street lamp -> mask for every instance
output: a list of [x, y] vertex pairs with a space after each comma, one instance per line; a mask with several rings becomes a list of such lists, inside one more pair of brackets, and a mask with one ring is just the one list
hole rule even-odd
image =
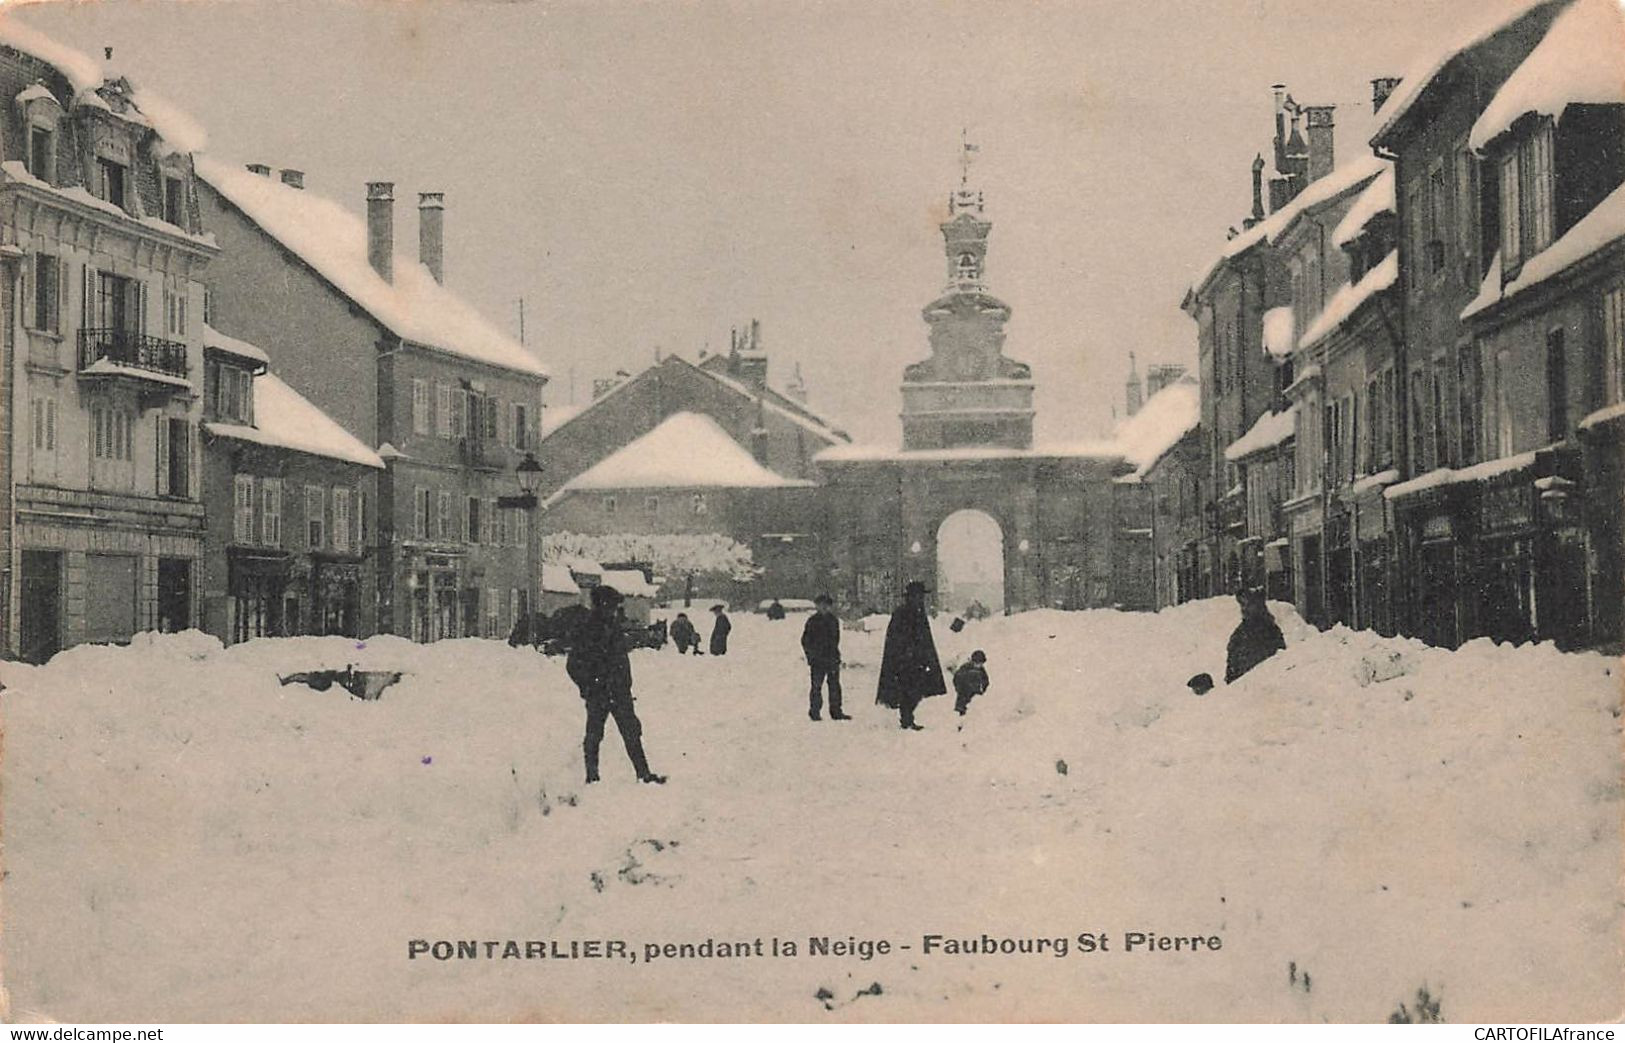
[[544, 470], [532, 452], [527, 452], [514, 470], [522, 492], [518, 495], [497, 497], [498, 508], [523, 510], [527, 512], [527, 573], [529, 578], [526, 611], [531, 617], [540, 609], [539, 558], [539, 526], [535, 516], [539, 504], [537, 496]]

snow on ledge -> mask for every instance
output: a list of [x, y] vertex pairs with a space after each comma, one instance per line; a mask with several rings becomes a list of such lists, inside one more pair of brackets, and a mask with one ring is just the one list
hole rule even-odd
[[1477, 481], [1484, 481], [1497, 476], [1533, 466], [1539, 453], [1546, 450], [1534, 450], [1524, 453], [1491, 460], [1464, 469], [1439, 468], [1402, 483], [1392, 485], [1383, 492], [1388, 501], [1395, 500], [1438, 487]]
[[264, 350], [248, 342], [223, 334], [205, 322], [203, 326], [203, 343], [205, 348], [219, 351], [239, 357], [249, 359], [264, 365], [269, 365], [271, 359]]
[[1226, 461], [1235, 462], [1255, 453], [1279, 446], [1294, 435], [1298, 407], [1295, 403], [1281, 412], [1268, 411], [1261, 415], [1251, 428], [1240, 438], [1225, 448], [1224, 457]]
[[1472, 128], [1468, 146], [1480, 152], [1522, 117], [1532, 113], [1559, 119], [1569, 104], [1625, 104], [1625, 7], [1616, 0], [1577, 0], [1553, 22], [1543, 39], [1505, 81]]
[[1340, 248], [1352, 243], [1359, 237], [1374, 218], [1383, 213], [1396, 213], [1396, 208], [1394, 171], [1390, 163], [1378, 176], [1357, 198], [1350, 210], [1336, 227], [1333, 233], [1333, 244]]
[[1399, 272], [1398, 252], [1394, 250], [1353, 285], [1346, 284], [1336, 292], [1319, 315], [1310, 324], [1300, 339], [1300, 347], [1308, 347], [1318, 343], [1352, 317], [1361, 306], [1377, 294], [1392, 287], [1397, 280]]
[[1083, 443], [1038, 445], [1028, 448], [973, 446], [926, 450], [905, 450], [884, 446], [855, 444], [830, 447], [816, 454], [813, 459], [821, 463], [885, 462], [909, 463], [1020, 459], [1084, 459], [1117, 460], [1124, 456], [1115, 442], [1084, 442]]
[[1584, 431], [1625, 417], [1625, 401], [1598, 410], [1588, 415], [1578, 423], [1578, 429]]
[[1398, 469], [1390, 468], [1383, 471], [1361, 478], [1353, 483], [1350, 488], [1350, 496], [1359, 497], [1376, 490], [1383, 489], [1397, 482], [1399, 478]]

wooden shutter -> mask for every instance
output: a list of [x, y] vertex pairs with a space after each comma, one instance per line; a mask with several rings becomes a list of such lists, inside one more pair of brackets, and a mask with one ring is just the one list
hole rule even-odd
[[53, 332], [62, 333], [64, 325], [65, 302], [68, 296], [68, 288], [71, 270], [70, 262], [64, 258], [59, 260], [56, 286], [54, 287], [52, 324], [51, 328]]
[[21, 312], [24, 328], [40, 329], [41, 316], [36, 315], [35, 297], [33, 284], [35, 279], [35, 269], [38, 255], [29, 254], [20, 268], [20, 276]]
[[90, 328], [94, 326], [94, 320], [95, 316], [94, 305], [96, 278], [96, 269], [88, 263], [82, 269], [81, 328]]
[[168, 418], [161, 413], [156, 418], [156, 458], [155, 491], [158, 496], [166, 495], [168, 488]]

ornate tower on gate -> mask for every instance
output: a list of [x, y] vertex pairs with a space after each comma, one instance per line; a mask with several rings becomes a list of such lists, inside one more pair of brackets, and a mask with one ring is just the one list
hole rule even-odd
[[949, 219], [941, 225], [947, 262], [948, 283], [942, 294], [923, 309], [922, 315], [929, 328], [930, 357], [905, 368], [902, 390], [903, 449], [914, 450], [973, 447], [1031, 448], [1033, 425], [1031, 368], [1003, 356], [1004, 326], [1011, 314], [1010, 307], [987, 291], [983, 281], [991, 222], [985, 219], [982, 193], [969, 187], [969, 159], [977, 146], [964, 144], [961, 184], [949, 197]]

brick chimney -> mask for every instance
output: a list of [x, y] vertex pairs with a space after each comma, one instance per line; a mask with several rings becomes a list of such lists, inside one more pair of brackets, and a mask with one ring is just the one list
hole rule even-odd
[[261, 163], [250, 163], [245, 166], [249, 172], [263, 177], [269, 177], [271, 174], [271, 169], [268, 165]]
[[368, 259], [371, 266], [386, 282], [393, 282], [393, 183], [384, 181], [367, 182], [367, 223]]
[[1331, 172], [1334, 167], [1334, 105], [1304, 106], [1308, 145], [1308, 167], [1307, 180], [1311, 183]]
[[1381, 109], [1401, 81], [1400, 77], [1380, 77], [1371, 80], [1373, 113]]
[[1249, 218], [1244, 221], [1244, 226], [1250, 228], [1261, 222], [1265, 216], [1263, 200], [1262, 173], [1266, 165], [1261, 154], [1256, 154], [1252, 166], [1252, 210]]
[[304, 173], [298, 170], [285, 168], [280, 171], [280, 179], [283, 184], [293, 188], [301, 190], [304, 189]]
[[440, 192], [421, 192], [419, 196], [419, 233], [420, 261], [430, 272], [437, 283], [443, 283], [443, 248], [444, 194]]
[[730, 375], [734, 376], [753, 388], [761, 388], [767, 381], [768, 357], [761, 345], [759, 320], [752, 319], [747, 331], [735, 338], [735, 348], [730, 358]]

